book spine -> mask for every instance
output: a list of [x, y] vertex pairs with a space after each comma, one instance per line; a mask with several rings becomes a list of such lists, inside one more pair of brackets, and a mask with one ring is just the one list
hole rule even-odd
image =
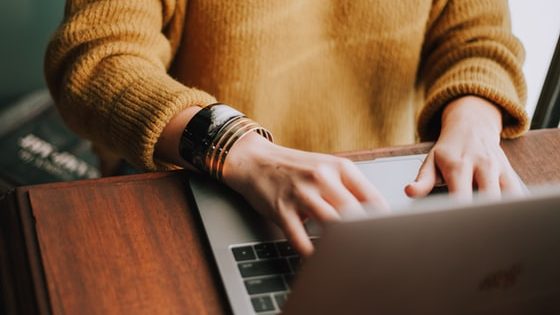
[[32, 93], [22, 98], [18, 101], [8, 106], [0, 112], [0, 137], [15, 129], [22, 124], [36, 117], [54, 105], [48, 91], [44, 89]]

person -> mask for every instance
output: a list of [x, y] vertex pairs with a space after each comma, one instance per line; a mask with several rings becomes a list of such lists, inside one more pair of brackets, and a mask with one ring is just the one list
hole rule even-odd
[[[299, 252], [308, 256], [313, 250], [302, 223], [307, 216], [325, 223], [357, 210], [363, 201], [386, 207], [384, 199], [350, 161], [328, 153], [411, 143], [418, 140], [436, 140], [415, 181], [406, 187], [406, 193], [414, 198], [427, 195], [440, 177], [457, 198], [470, 198], [474, 188], [494, 196], [522, 191], [514, 171], [500, 147], [500, 139], [520, 136], [529, 128], [523, 105], [527, 93], [522, 72], [523, 48], [511, 32], [507, 0], [484, 1], [466, 0], [376, 1], [301, 0], [265, 1], [137, 0], [68, 0], [64, 19], [51, 41], [44, 61], [47, 83], [62, 115], [70, 127], [99, 146], [120, 155], [137, 167], [154, 170], [196, 166], [242, 194], [256, 209], [276, 222]], [[210, 105], [219, 101], [228, 105]]]

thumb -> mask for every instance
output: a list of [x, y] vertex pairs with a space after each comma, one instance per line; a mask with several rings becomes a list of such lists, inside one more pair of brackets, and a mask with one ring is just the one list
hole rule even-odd
[[437, 169], [435, 163], [434, 155], [432, 150], [428, 155], [421, 166], [415, 181], [409, 184], [405, 187], [405, 191], [408, 196], [412, 198], [417, 198], [427, 196], [433, 188], [436, 183], [437, 179]]

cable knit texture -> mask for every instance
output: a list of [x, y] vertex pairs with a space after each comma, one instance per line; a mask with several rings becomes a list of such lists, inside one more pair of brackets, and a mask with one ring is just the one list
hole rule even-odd
[[170, 167], [154, 159], [154, 147], [165, 125], [178, 112], [189, 106], [210, 104], [218, 100], [232, 105], [271, 130], [278, 144], [311, 151], [335, 152], [411, 143], [418, 139], [433, 140], [439, 133], [441, 111], [448, 102], [465, 95], [478, 95], [498, 105], [503, 113], [503, 137], [517, 137], [528, 129], [528, 119], [523, 108], [527, 92], [521, 70], [524, 49], [511, 33], [507, 0], [396, 0], [388, 1], [294, 0], [230, 1], [208, 0], [133, 0], [68, 0], [64, 20], [49, 45], [45, 63], [47, 83], [63, 116], [71, 128], [95, 143], [124, 157], [134, 165], [148, 169], [162, 169]]

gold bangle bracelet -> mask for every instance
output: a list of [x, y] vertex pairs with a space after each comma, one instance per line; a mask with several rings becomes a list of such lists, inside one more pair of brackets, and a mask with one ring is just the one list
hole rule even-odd
[[236, 110], [225, 104], [219, 103], [215, 103], [202, 108], [186, 125], [181, 136], [179, 146], [179, 153], [183, 159], [202, 171], [207, 173], [221, 181], [224, 166], [227, 155], [234, 144], [236, 142], [250, 132], [255, 131], [260, 135], [272, 142], [273, 140], [271, 134], [265, 129]]
[[215, 137], [205, 156], [205, 166], [210, 175], [220, 181], [222, 178], [223, 169], [227, 155], [235, 143], [243, 137], [251, 132], [255, 131], [260, 135], [272, 142], [273, 140], [272, 136], [269, 131], [247, 117], [238, 117], [225, 125]]
[[217, 160], [216, 177], [219, 180], [221, 180], [223, 172], [223, 168], [225, 163], [225, 160], [231, 149], [236, 142], [249, 133], [261, 128], [257, 123], [250, 121], [246, 125], [242, 126], [237, 130], [233, 133], [224, 146], [223, 149], [218, 156]]
[[206, 153], [205, 162], [207, 169], [211, 176], [215, 176], [214, 174], [217, 167], [217, 157], [223, 149], [224, 144], [227, 140], [229, 138], [228, 134], [237, 129], [239, 125], [244, 123], [247, 118], [243, 117], [239, 117], [231, 122], [227, 125], [217, 134], [210, 147]]

